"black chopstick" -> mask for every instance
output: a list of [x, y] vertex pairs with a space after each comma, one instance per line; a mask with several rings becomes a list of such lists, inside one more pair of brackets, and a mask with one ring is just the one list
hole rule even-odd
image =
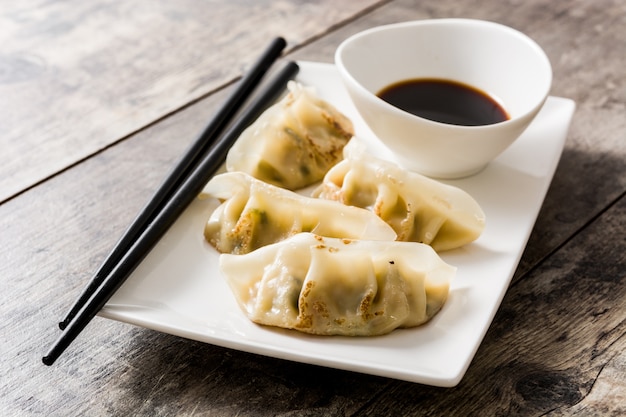
[[248, 98], [263, 76], [280, 55], [287, 43], [283, 38], [278, 37], [272, 41], [255, 63], [239, 82], [237, 87], [215, 114], [210, 122], [199, 136], [192, 144], [152, 197], [125, 232], [63, 319], [58, 325], [63, 330], [97, 289], [105, 278], [126, 253], [154, 216], [176, 189], [199, 162], [208, 149], [232, 119], [238, 110]]
[[259, 116], [283, 91], [287, 82], [296, 75], [299, 69], [298, 64], [290, 62], [277, 73], [263, 90], [232, 126], [208, 152], [191, 174], [173, 194], [162, 209], [149, 224], [141, 235], [104, 280], [99, 288], [82, 307], [42, 359], [43, 363], [51, 366], [56, 360], [100, 310], [134, 270], [185, 209], [196, 197], [225, 160], [228, 151], [241, 132]]

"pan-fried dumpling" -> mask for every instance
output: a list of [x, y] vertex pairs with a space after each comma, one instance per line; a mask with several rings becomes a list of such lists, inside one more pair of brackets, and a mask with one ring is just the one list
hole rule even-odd
[[398, 167], [390, 162], [373, 157], [354, 141], [344, 148], [344, 159], [327, 173], [322, 183], [313, 193], [314, 197], [338, 201], [348, 205], [369, 209], [386, 221], [396, 232], [400, 241], [411, 241], [429, 244], [438, 252], [459, 247], [477, 239], [485, 228], [485, 215], [478, 203], [466, 192], [460, 189]]
[[280, 101], [268, 109], [249, 127], [243, 132], [227, 155], [226, 166], [228, 171], [240, 171], [245, 172], [260, 180], [291, 190], [299, 189], [320, 181], [328, 170], [342, 159], [342, 149], [354, 134], [352, 122], [329, 103], [317, 97], [311, 89], [292, 81], [288, 83], [289, 93]]
[[258, 248], [281, 240], [300, 232], [313, 232], [324, 236], [379, 240], [394, 240], [396, 235], [392, 228], [374, 214], [367, 210], [343, 205], [337, 202], [317, 199], [300, 195], [296, 193], [255, 179], [247, 174], [238, 172], [216, 175], [205, 187], [203, 192], [223, 201], [211, 215], [205, 226], [204, 234], [207, 241], [223, 253], [243, 254]]
[[239, 305], [249, 319], [258, 324], [287, 328], [318, 335], [371, 336], [386, 334], [397, 328], [418, 326], [430, 320], [443, 306], [447, 298], [450, 281], [457, 270], [444, 262], [430, 246], [413, 242], [356, 241], [344, 239], [325, 238], [309, 233], [300, 233], [288, 239], [244, 255], [220, 255], [220, 267]]

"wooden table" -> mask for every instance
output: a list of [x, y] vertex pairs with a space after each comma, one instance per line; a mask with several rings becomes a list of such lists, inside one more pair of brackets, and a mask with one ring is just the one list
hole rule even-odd
[[[63, 2], [4, 2], [0, 11], [0, 367], [0, 415], [164, 415], [387, 415], [626, 415], [626, 71], [626, 3], [622, 0], [585, 1], [546, 0], [330, 1], [175, 1], [132, 2], [71, 0]], [[543, 46], [554, 65], [553, 95], [574, 99], [577, 108], [560, 162], [524, 254], [499, 311], [461, 383], [453, 388], [440, 388], [264, 357], [197, 342], [97, 317], [53, 367], [43, 366], [40, 358], [59, 333], [56, 324], [134, 216], [261, 48], [277, 34], [288, 39], [287, 59], [332, 62], [335, 47], [349, 35], [378, 24], [440, 17], [463, 17], [493, 20], [522, 30]]]

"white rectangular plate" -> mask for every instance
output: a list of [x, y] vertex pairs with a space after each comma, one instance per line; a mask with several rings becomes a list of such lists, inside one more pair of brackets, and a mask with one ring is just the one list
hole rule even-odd
[[[430, 323], [417, 328], [397, 330], [385, 336], [365, 338], [311, 336], [294, 331], [258, 326], [244, 316], [218, 269], [218, 253], [203, 241], [203, 226], [215, 204], [198, 199], [187, 209], [100, 313], [101, 316], [224, 347], [295, 361], [378, 375], [436, 386], [454, 386], [461, 380], [488, 328], [509, 284], [526, 244], [560, 157], [575, 106], [571, 100], [550, 96], [535, 121], [513, 145], [479, 174], [468, 178], [446, 182], [467, 190], [481, 205], [486, 213], [487, 225], [483, 234], [477, 241], [460, 249], [443, 253], [442, 258], [459, 269], [451, 286], [449, 299], [440, 313]], [[328, 64], [300, 62], [301, 70], [297, 78], [301, 83], [315, 87], [318, 94], [338, 108], [354, 122], [357, 135], [381, 155], [391, 158], [358, 115], [340, 81], [335, 66]]]

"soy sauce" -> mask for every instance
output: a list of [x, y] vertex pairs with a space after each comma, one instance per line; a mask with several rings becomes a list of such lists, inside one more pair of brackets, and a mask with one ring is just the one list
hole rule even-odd
[[473, 126], [488, 125], [508, 120], [509, 116], [499, 103], [486, 93], [468, 85], [444, 79], [412, 79], [393, 84], [380, 91], [377, 95], [387, 102], [405, 111], [430, 120], [454, 125]]

